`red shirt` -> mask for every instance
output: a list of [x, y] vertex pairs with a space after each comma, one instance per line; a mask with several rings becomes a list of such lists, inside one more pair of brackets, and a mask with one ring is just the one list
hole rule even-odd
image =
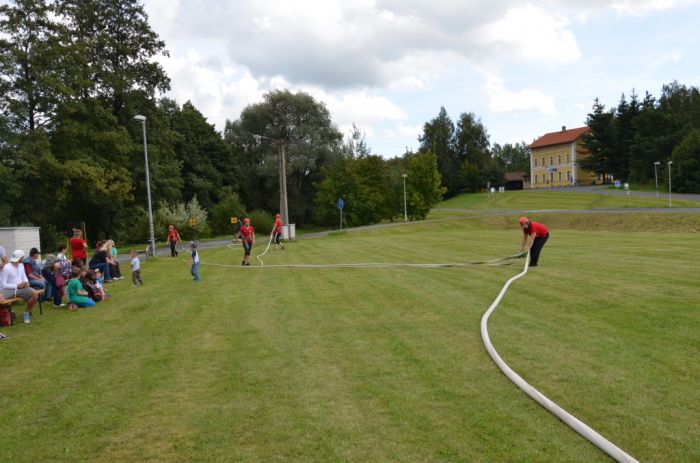
[[72, 252], [72, 259], [78, 259], [87, 260], [87, 254], [85, 249], [86, 247], [86, 242], [81, 238], [74, 237], [69, 240]]
[[180, 239], [178, 231], [175, 229], [174, 228], [171, 232], [170, 230], [167, 236], [168, 237], [168, 241], [172, 242], [176, 242]]
[[274, 229], [275, 233], [277, 233], [281, 234], [282, 232], [282, 223], [281, 219], [277, 219], [276, 218], [274, 226], [276, 228]]
[[254, 227], [253, 227], [249, 225], [245, 225], [241, 227], [240, 232], [239, 232], [242, 237], [243, 240], [249, 243], [253, 242], [252, 241], [252, 237], [254, 232]]
[[527, 235], [531, 235], [533, 234], [537, 237], [544, 237], [548, 235], [548, 230], [543, 224], [534, 221], [530, 221], [530, 226], [522, 231]]

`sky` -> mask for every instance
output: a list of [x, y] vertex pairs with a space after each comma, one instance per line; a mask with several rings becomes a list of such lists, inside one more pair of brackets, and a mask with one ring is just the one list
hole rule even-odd
[[364, 133], [373, 152], [389, 158], [417, 148], [423, 125], [437, 115], [443, 105], [454, 121], [464, 112], [474, 113], [486, 127], [492, 143], [532, 142], [535, 138], [552, 131], [583, 126], [596, 96], [608, 107], [616, 105], [622, 92], [659, 95], [662, 85], [676, 80], [685, 85], [700, 85], [700, 27], [700, 0], [462, 0], [143, 0], [152, 29], [165, 41], [170, 57], [157, 57], [173, 82], [167, 95], [181, 104], [190, 100], [220, 132], [227, 120], [236, 120], [246, 106], [260, 101], [265, 93], [276, 88], [307, 92], [326, 105], [339, 129], [347, 136], [354, 122]]

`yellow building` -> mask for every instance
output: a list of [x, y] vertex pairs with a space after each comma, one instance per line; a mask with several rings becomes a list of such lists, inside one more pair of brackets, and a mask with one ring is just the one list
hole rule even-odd
[[537, 139], [527, 147], [531, 150], [530, 160], [531, 164], [530, 188], [543, 188], [567, 186], [588, 185], [596, 182], [596, 175], [581, 168], [579, 164], [580, 160], [591, 153], [583, 146], [582, 137], [589, 130], [588, 126], [567, 130], [564, 125], [561, 131], [548, 133]]

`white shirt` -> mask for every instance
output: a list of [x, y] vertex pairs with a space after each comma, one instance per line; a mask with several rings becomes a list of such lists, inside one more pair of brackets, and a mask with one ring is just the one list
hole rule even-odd
[[140, 270], [140, 259], [137, 257], [135, 257], [131, 259], [131, 267], [132, 271], [135, 271]]
[[5, 265], [0, 273], [0, 289], [17, 289], [17, 285], [24, 282], [28, 282], [28, 280], [22, 263], [16, 266], [11, 263]]

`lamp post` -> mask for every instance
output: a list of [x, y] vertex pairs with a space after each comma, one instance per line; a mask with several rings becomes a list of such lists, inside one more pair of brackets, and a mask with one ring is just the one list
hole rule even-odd
[[657, 200], [659, 198], [659, 194], [658, 177], [657, 169], [661, 162], [657, 161], [655, 163], [654, 161], [655, 178], [656, 192], [656, 196]]
[[406, 223], [408, 221], [407, 212], [407, 206], [406, 187], [406, 183], [407, 175], [405, 172], [403, 175], [402, 173], [403, 180], [404, 200], [404, 219]]
[[146, 123], [147, 119], [144, 115], [134, 115], [134, 120], [140, 121], [142, 125], [143, 135], [144, 149], [145, 165], [146, 179], [147, 199], [149, 219], [149, 230], [150, 232], [149, 239], [154, 258], [156, 254], [156, 248], [155, 244], [153, 219], [151, 198], [149, 170], [147, 146]]
[[668, 188], [669, 198], [669, 208], [672, 208], [672, 196], [671, 177], [671, 166], [673, 162], [669, 160], [668, 165], [668, 180], [669, 184]]

